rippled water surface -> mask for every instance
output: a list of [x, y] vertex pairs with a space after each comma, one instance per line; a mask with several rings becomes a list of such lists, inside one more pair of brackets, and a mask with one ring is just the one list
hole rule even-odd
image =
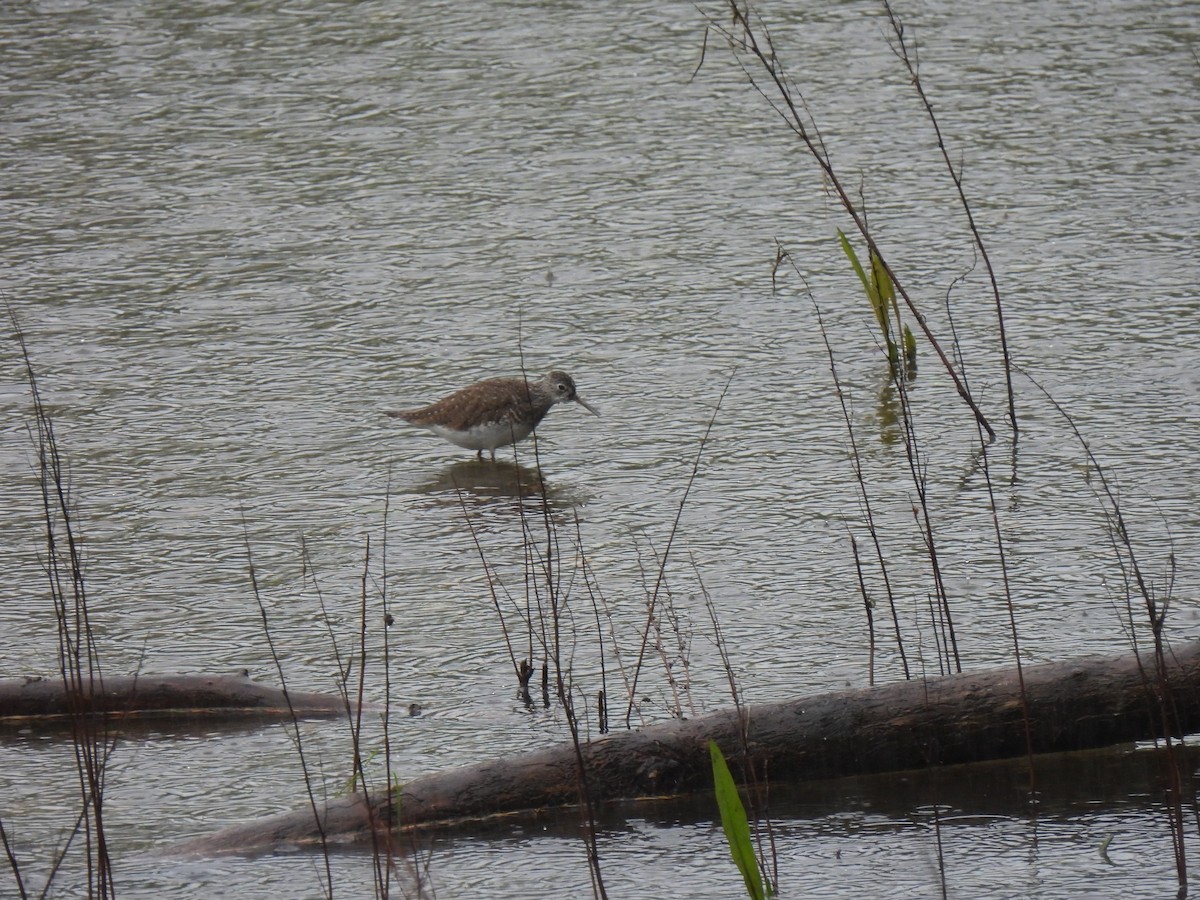
[[[388, 606], [391, 697], [425, 713], [393, 722], [398, 779], [564, 739], [559, 709], [528, 711], [515, 699], [510, 659], [479, 551], [487, 557], [518, 657], [526, 646], [523, 519], [541, 541], [538, 484], [549, 501], [569, 605], [564, 652], [582, 696], [601, 685], [598, 608], [610, 696], [636, 658], [657, 570], [710, 420], [713, 424], [669, 553], [660, 635], [637, 689], [644, 720], [723, 707], [729, 694], [704, 599], [712, 598], [745, 697], [762, 701], [868, 682], [868, 634], [850, 537], [864, 552], [864, 579], [879, 608], [875, 677], [902, 678], [817, 308], [834, 355], [912, 667], [938, 671], [929, 564], [912, 513], [916, 493], [870, 313], [835, 236], [849, 226], [818, 171], [690, 3], [93, 3], [67, 0], [1, 7], [0, 293], [19, 321], [69, 468], [83, 541], [90, 606], [107, 672], [274, 672], [248, 559], [289, 684], [326, 691], [358, 635], [366, 570], [370, 696], [382, 700], [382, 619]], [[997, 273], [1013, 357], [1071, 416], [1111, 478], [1155, 592], [1174, 591], [1173, 639], [1200, 637], [1200, 443], [1199, 28], [1190, 3], [899, 4], [920, 53], [922, 77]], [[954, 331], [971, 388], [1002, 437], [988, 450], [1022, 649], [1030, 662], [1127, 649], [1123, 582], [1086, 454], [1063, 419], [1023, 374], [1015, 379], [1021, 441], [1010, 441], [993, 301], [927, 118], [888, 42], [879, 6], [850, 3], [761, 9], [847, 188], [864, 202], [885, 252], [949, 353]], [[1158, 787], [1133, 780], [1057, 810], [1035, 841], [1023, 808], [984, 792], [873, 795], [860, 785], [779, 818], [779, 858], [784, 892], [861, 897], [894, 882], [896, 896], [928, 897], [941, 891], [930, 810], [945, 803], [945, 880], [955, 896], [1161, 896], [1175, 884]], [[305, 855], [186, 865], [140, 852], [303, 802], [303, 779], [286, 729], [138, 736], [117, 747], [107, 813], [122, 896], [320, 896], [324, 865]], [[925, 342], [911, 398], [945, 583], [965, 669], [1011, 663], [1012, 642], [976, 428]], [[28, 386], [14, 340], [0, 354], [0, 676], [55, 673], [57, 644], [44, 582]], [[491, 464], [381, 415], [521, 367], [568, 370], [602, 418], [559, 406], [539, 429], [540, 480], [529, 442]], [[705, 807], [692, 816], [614, 818], [600, 841], [616, 895], [727, 897], [740, 885]], [[433, 844], [427, 862], [438, 896], [574, 896], [589, 891], [583, 848], [566, 827]], [[0, 741], [0, 813], [34, 874], [74, 818], [73, 752], [58, 739]], [[304, 726], [317, 783], [340, 792], [350, 771], [344, 725]], [[334, 858], [335, 880], [351, 893], [371, 891], [370, 861], [353, 853]], [[1109, 867], [1095, 848], [1116, 833]]]

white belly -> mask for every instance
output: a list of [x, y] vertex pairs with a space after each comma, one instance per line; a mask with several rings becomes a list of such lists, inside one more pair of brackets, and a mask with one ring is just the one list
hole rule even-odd
[[457, 431], [438, 425], [427, 426], [432, 432], [452, 443], [461, 447], [473, 450], [492, 450], [515, 443], [527, 437], [533, 429], [527, 424], [513, 424], [505, 422], [497, 422], [473, 427], [464, 431]]

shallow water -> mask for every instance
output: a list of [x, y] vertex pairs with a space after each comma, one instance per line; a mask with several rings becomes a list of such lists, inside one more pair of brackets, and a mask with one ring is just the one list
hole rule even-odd
[[[914, 492], [866, 305], [834, 237], [846, 225], [811, 165], [711, 35], [699, 74], [704, 24], [692, 5], [503, 4], [182, 4], [134, 0], [121, 6], [40, 2], [1, 9], [5, 97], [0, 134], [0, 291], [21, 322], [78, 500], [91, 608], [109, 672], [241, 671], [276, 679], [248, 572], [249, 558], [289, 684], [329, 691], [338, 672], [322, 602], [343, 655], [358, 641], [364, 564], [372, 651], [380, 652], [386, 587], [392, 699], [426, 713], [398, 721], [397, 778], [563, 738], [558, 711], [526, 711], [512, 691], [511, 663], [475, 541], [503, 581], [499, 609], [524, 656], [523, 510], [540, 540], [537, 506], [507, 464], [494, 468], [382, 416], [488, 375], [566, 368], [604, 418], [559, 407], [539, 430], [538, 453], [570, 583], [570, 657], [579, 691], [591, 697], [601, 684], [593, 595], [600, 609], [610, 694], [637, 653], [649, 590], [709, 420], [728, 382], [674, 541], [667, 573], [675, 625], [637, 685], [645, 719], [723, 706], [728, 695], [702, 594], [712, 597], [745, 696], [758, 701], [867, 683], [868, 639], [849, 536], [869, 545], [817, 313], [793, 273], [770, 279], [778, 239], [810, 284], [836, 357], [913, 668], [937, 671], [928, 569], [911, 513]], [[1174, 560], [1174, 639], [1196, 638], [1200, 559], [1198, 391], [1200, 162], [1195, 20], [1189, 4], [929, 4], [900, 10], [920, 42], [923, 75], [997, 269], [1014, 356], [1070, 413], [1116, 485], [1143, 564], [1161, 593]], [[860, 183], [886, 251], [943, 342], [950, 343], [944, 296], [974, 257], [929, 127], [888, 46], [874, 5], [762, 10], [847, 182]], [[1018, 377], [1019, 445], [1001, 439], [989, 452], [1023, 652], [1031, 661], [1126, 649], [1123, 582], [1082, 448], [1037, 390]], [[167, 737], [119, 746], [108, 800], [117, 858], [302, 802], [300, 770], [285, 730]], [[912, 400], [963, 666], [1007, 664], [1012, 645], [974, 426], [925, 344]], [[12, 343], [0, 379], [3, 514], [0, 518], [0, 674], [54, 673], [57, 647], [42, 575], [27, 386]], [[945, 837], [948, 885], [962, 895], [1079, 896], [1098, 866], [1092, 849], [1039, 858], [1010, 808], [995, 827], [951, 829]], [[435, 846], [430, 867], [442, 897], [587, 891], [582, 849], [574, 840], [522, 838]], [[728, 896], [737, 879], [710, 824], [665, 828], [634, 822], [604, 838], [614, 877], [653, 895]], [[871, 829], [854, 864], [812, 852], [810, 821], [781, 822], [784, 889], [827, 894], [888, 877], [928, 897], [939, 885], [928, 829]], [[0, 816], [20, 824], [19, 849], [43, 860], [73, 815], [46, 785], [72, 779], [69, 747], [0, 744]], [[121, 893], [209, 896], [214, 888], [319, 894], [320, 865], [304, 856], [204, 868], [127, 862]], [[991, 296], [979, 270], [952, 291], [953, 315], [973, 389], [1002, 433], [1005, 407]], [[1074, 811], [1063, 828], [1128, 833], [1136, 857], [1169, 861], [1169, 839], [1153, 802], [1134, 794]], [[339, 791], [349, 772], [344, 727], [304, 726], [324, 786]], [[876, 677], [901, 678], [899, 658], [881, 620]], [[370, 885], [369, 866], [353, 854], [335, 861], [343, 884]], [[1145, 873], [1146, 897], [1172, 888], [1170, 867]], [[535, 485], [533, 447], [518, 448], [522, 484]], [[867, 555], [867, 588], [883, 602], [880, 567]], [[381, 663], [369, 664], [368, 692], [383, 697]], [[569, 563], [581, 546], [593, 587]]]

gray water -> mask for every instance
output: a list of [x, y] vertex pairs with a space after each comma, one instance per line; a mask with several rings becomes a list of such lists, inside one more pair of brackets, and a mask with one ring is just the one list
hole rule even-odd
[[[808, 158], [738, 68], [692, 4], [196, 3], [12, 3], [1, 8], [0, 291], [22, 326], [78, 499], [90, 603], [107, 672], [242, 672], [277, 681], [249, 574], [249, 557], [289, 685], [332, 691], [337, 661], [357, 640], [365, 565], [371, 650], [379, 652], [387, 603], [393, 702], [425, 713], [392, 722], [397, 779], [564, 739], [561, 711], [523, 708], [475, 539], [504, 584], [503, 617], [524, 656], [522, 500], [510, 486], [512, 451], [495, 467], [380, 414], [428, 401], [483, 376], [567, 369], [603, 418], [560, 406], [539, 429], [538, 452], [570, 582], [567, 660], [581, 695], [601, 685], [592, 595], [598, 597], [611, 695], [635, 657], [657, 568], [708, 424], [724, 391], [665, 570], [675, 625], [638, 682], [639, 721], [723, 707], [729, 697], [703, 596], [712, 597], [744, 696], [753, 702], [868, 683], [868, 634], [849, 537], [869, 546], [817, 306], [850, 411], [912, 667], [938, 671], [927, 562], [910, 512], [915, 495], [868, 309], [834, 234], [850, 227]], [[998, 274], [1014, 358], [1068, 410], [1115, 485], [1139, 553], [1157, 591], [1173, 590], [1172, 639], [1200, 637], [1200, 436], [1195, 409], [1199, 383], [1200, 31], [1189, 3], [923, 4], [899, 8], [920, 47], [922, 73]], [[1157, 787], [1136, 786], [1071, 807], [1037, 841], [1022, 810], [985, 792], [895, 802], [874, 816], [852, 785], [843, 800], [780, 820], [781, 886], [790, 894], [936, 896], [940, 882], [928, 808], [937, 801], [963, 814], [941, 830], [952, 896], [1160, 896], [1175, 885]], [[950, 295], [970, 385], [1003, 438], [989, 450], [1023, 655], [1032, 662], [1128, 648], [1124, 586], [1086, 455], [1063, 420], [1024, 377], [1016, 380], [1020, 443], [1009, 441], [993, 299], [978, 267]], [[928, 122], [889, 46], [876, 4], [763, 7], [762, 13], [848, 187], [861, 190], [886, 252], [942, 342], [952, 344], [944, 298], [975, 257]], [[286, 729], [131, 737], [114, 755], [107, 814], [122, 896], [321, 896], [322, 864], [308, 855], [184, 864], [139, 853], [303, 802], [302, 776]], [[1011, 664], [1012, 645], [975, 426], [925, 343], [911, 397], [963, 667]], [[1, 369], [0, 675], [52, 674], [58, 663], [41, 553], [28, 387], [13, 341]], [[605, 830], [600, 851], [615, 895], [731, 897], [740, 887], [718, 829], [702, 816], [672, 825], [635, 818]], [[576, 896], [589, 890], [581, 843], [565, 834], [524, 832], [433, 845], [429, 873], [439, 896]], [[73, 820], [73, 754], [60, 741], [30, 737], [0, 744], [0, 813], [34, 874]], [[336, 794], [350, 773], [346, 727], [319, 722], [302, 728], [318, 786]], [[339, 892], [370, 893], [369, 858], [351, 853], [333, 861]], [[894, 641], [880, 624], [876, 679], [903, 677]], [[778, 240], [813, 291], [785, 266], [771, 289]], [[878, 562], [866, 556], [867, 589], [884, 603]], [[380, 661], [366, 687], [382, 700]], [[517, 448], [529, 481], [533, 446]], [[1109, 866], [1095, 848], [1114, 833]]]

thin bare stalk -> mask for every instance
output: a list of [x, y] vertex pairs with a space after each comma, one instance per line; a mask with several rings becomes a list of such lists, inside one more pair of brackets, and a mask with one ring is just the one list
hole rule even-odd
[[851, 546], [861, 596], [863, 600], [868, 629], [868, 686], [875, 686], [875, 639], [874, 606], [866, 586], [861, 560], [856, 539], [853, 534], [849, 534]]
[[[547, 593], [547, 602], [550, 613], [550, 641], [547, 662], [553, 665], [556, 695], [565, 715], [575, 755], [577, 786], [582, 812], [582, 828], [593, 893], [598, 900], [607, 900], [598, 844], [595, 805], [590, 788], [582, 750], [582, 739], [569, 676], [562, 659], [563, 636], [562, 627], [569, 591], [564, 589], [559, 561], [561, 547], [549, 500], [543, 490], [539, 498], [539, 508], [545, 543], [539, 566], [541, 579]], [[536, 432], [532, 441], [534, 462], [540, 483], [545, 484]], [[532, 536], [526, 520], [526, 506], [523, 501], [519, 505], [523, 531], [532, 545]]]
[[[751, 85], [801, 141], [821, 170], [825, 182], [833, 190], [841, 205], [893, 284], [952, 381], [960, 397], [989, 435], [994, 436], [994, 429], [961, 378], [908, 291], [877, 243], [863, 213], [855, 204], [834, 165], [803, 95], [790, 79], [776, 53], [769, 30], [759, 16], [751, 13], [748, 3], [744, 10], [738, 0], [727, 0], [733, 28], [709, 18], [709, 26], [725, 37], [734, 51], [735, 58]], [[739, 49], [750, 54], [766, 73], [772, 93], [761, 83], [739, 53]], [[757, 31], [764, 35], [761, 43]]]
[[[942, 362], [960, 396], [974, 414], [978, 425], [994, 437], [994, 430], [975, 401], [966, 383], [943, 349], [874, 239], [864, 211], [857, 206], [841, 181], [803, 95], [790, 79], [777, 55], [769, 30], [759, 16], [751, 14], [748, 3], [744, 10], [738, 0], [728, 0], [735, 34], [731, 29], [710, 19], [710, 24], [728, 39], [740, 66], [754, 88], [802, 142], [816, 162], [868, 247], [870, 256], [888, 276]], [[906, 454], [919, 501], [913, 515], [925, 544], [940, 610], [938, 627], [943, 630], [942, 643], [955, 670], [962, 671], [948, 595], [942, 575], [928, 502], [924, 466], [920, 459], [905, 379], [898, 377], [894, 379], [904, 416]], [[765, 71], [773, 91], [770, 95], [744, 61], [737, 48], [751, 55]], [[757, 31], [763, 34], [761, 43]]]
[[[555, 691], [566, 717], [576, 758], [576, 773], [581, 810], [584, 842], [594, 896], [602, 900], [607, 900], [598, 848], [595, 811], [583, 759], [580, 730], [567, 669], [562, 656], [562, 618], [566, 611], [571, 582], [564, 582], [560, 563], [561, 551], [557, 527], [544, 489], [538, 498], [544, 543], [542, 552], [536, 551], [540, 540], [534, 536], [528, 517], [526, 500], [518, 480], [518, 509], [525, 557], [526, 621], [529, 629], [530, 657], [517, 664], [498, 598], [499, 579], [494, 578], [466, 507], [462, 492], [458, 492], [459, 500], [487, 574], [494, 604], [505, 632], [505, 638], [527, 705], [529, 701], [527, 686], [533, 671], [534, 609], [541, 629], [540, 645], [545, 654], [543, 669], [543, 698], [546, 705], [550, 704], [550, 665], [554, 666]], [[544, 483], [536, 432], [532, 436], [533, 457], [539, 481]], [[521, 373], [527, 379], [522, 348], [521, 353]], [[519, 466], [517, 447], [513, 445], [514, 465]], [[518, 337], [522, 321], [518, 316]], [[543, 588], [546, 592], [545, 605], [542, 596]]]
[[279, 678], [284, 698], [287, 704], [296, 748], [303, 775], [306, 792], [313, 815], [314, 823], [319, 835], [324, 863], [324, 881], [322, 885], [325, 896], [333, 900], [333, 884], [328, 841], [304, 752], [299, 723], [288, 693], [283, 667], [272, 638], [267, 611], [259, 590], [246, 521], [243, 515], [243, 530], [250, 582], [260, 613], [265, 639]]
[[84, 806], [80, 811], [73, 826], [61, 848], [55, 855], [50, 868], [47, 874], [45, 884], [39, 896], [39, 900], [44, 900], [52, 894], [52, 887], [57, 874], [65, 859], [68, 851], [75, 839], [86, 830], [85, 826], [87, 821], [88, 807]]
[[1017, 371], [1024, 375], [1042, 394], [1064, 420], [1082, 448], [1100, 486], [1097, 496], [1105, 503], [1105, 515], [1110, 524], [1110, 532], [1124, 557], [1124, 563], [1143, 601], [1153, 640], [1152, 671], [1142, 670], [1147, 690], [1157, 709], [1165, 754], [1168, 785], [1166, 802], [1180, 897], [1187, 896], [1188, 878], [1183, 805], [1184, 787], [1183, 762], [1177, 737], [1182, 739], [1182, 730], [1171, 693], [1168, 673], [1166, 640], [1164, 630], [1167, 614], [1170, 608], [1170, 595], [1159, 600], [1144, 574], [1122, 511], [1118, 496], [1103, 467], [1071, 416], [1043, 385], [1018, 367]]
[[[821, 308], [803, 276], [788, 252], [777, 242], [777, 254], [772, 273], [773, 290], [775, 286], [775, 274], [785, 259], [800, 281], [817, 317], [818, 326], [826, 351], [834, 387], [842, 413], [850, 446], [850, 459], [864, 519], [879, 568], [889, 609], [897, 647], [905, 679], [909, 679], [911, 674], [903, 639], [895, 596], [891, 584], [888, 567], [875, 521], [852, 417], [837, 369], [836, 360], [825, 324]], [[870, 603], [864, 589], [864, 602]], [[857, 564], [859, 558], [856, 551], [855, 558]]]
[[948, 900], [949, 895], [946, 874], [946, 869], [942, 833], [940, 807], [936, 800], [932, 805], [933, 811], [934, 829], [938, 868], [940, 894], [943, 900]]
[[769, 812], [768, 782], [765, 776], [760, 778], [755, 761], [750, 753], [749, 730], [749, 714], [744, 706], [715, 605], [701, 578], [697, 561], [692, 556], [692, 563], [713, 631], [713, 639], [729, 684], [730, 695], [738, 715], [741, 762], [751, 809], [759, 868], [769, 886], [769, 896], [777, 893], [779, 880], [777, 844]]
[[[384, 708], [382, 716], [384, 756], [384, 773], [387, 798], [385, 814], [389, 827], [384, 830], [384, 859], [386, 866], [385, 886], [380, 896], [385, 900], [388, 895], [395, 864], [392, 842], [393, 828], [401, 819], [396, 804], [396, 794], [392, 789], [392, 747], [390, 730], [391, 690], [390, 668], [391, 630], [394, 621], [389, 608], [387, 590], [388, 529], [391, 491], [390, 471], [384, 501], [380, 571], [378, 592], [383, 621], [383, 656]], [[411, 869], [417, 880], [417, 892], [421, 893], [420, 869], [413, 865]], [[359, 701], [361, 707], [365, 697], [360, 694]], [[379, 867], [378, 852], [376, 852], [376, 867]], [[372, 822], [372, 834], [378, 830]], [[371, 806], [368, 798], [367, 807]]]
[[948, 594], [942, 574], [938, 549], [928, 497], [927, 470], [921, 454], [907, 381], [903, 378], [895, 378], [891, 381], [895, 386], [900, 402], [906, 460], [917, 496], [917, 504], [912, 507], [913, 519], [924, 542], [937, 604], [936, 626], [940, 632], [940, 643], [944, 650], [944, 666], [961, 673], [962, 667]]
[[[104, 790], [107, 764], [116, 743], [108, 732], [107, 718], [90, 714], [87, 698], [103, 693], [103, 674], [90, 618], [83, 565], [68, 478], [51, 419], [41, 399], [39, 384], [16, 313], [8, 306], [8, 312], [20, 349], [33, 404], [46, 555], [43, 563], [49, 584], [57, 627], [60, 672], [67, 695], [75, 699], [70, 718], [82, 809], [75, 830], [81, 827], [85, 836], [85, 857], [89, 897], [113, 898], [116, 892], [104, 821]], [[49, 891], [53, 878], [67, 851], [68, 843], [54, 864], [44, 891]], [[20, 883], [19, 870], [13, 870]]]
[[624, 719], [626, 729], [630, 727], [636, 698], [636, 691], [640, 673], [643, 667], [655, 613], [656, 602], [665, 578], [666, 566], [688, 497], [697, 477], [701, 459], [717, 416], [737, 370], [735, 368], [726, 381], [700, 442], [684, 492], [679, 503], [659, 566], [654, 589], [651, 594], [646, 624], [643, 630], [637, 660], [633, 668], [633, 673], [629, 689], [627, 710]]
[[[601, 684], [597, 697], [597, 726], [600, 734], [608, 734], [608, 709], [607, 702], [609, 694], [605, 645], [600, 608], [603, 604], [607, 610], [607, 605], [595, 582], [591, 568], [585, 556], [580, 559], [584, 586], [591, 604], [596, 626], [597, 646]], [[582, 546], [582, 535], [578, 516], [575, 516], [575, 538], [577, 546]]]
[[[1038, 797], [1033, 744], [1030, 706], [1025, 684], [1020, 637], [1012, 594], [1006, 548], [995, 493], [995, 488], [990, 468], [989, 446], [991, 442], [984, 434], [982, 429], [977, 428], [980, 453], [979, 459], [984, 483], [988, 491], [989, 509], [997, 550], [1000, 573], [1013, 648], [1023, 719], [1029, 779], [1029, 795], [1035, 824], [1037, 808], [1033, 801]], [[955, 347], [959, 344], [950, 298], [953, 285], [946, 292], [945, 308]], [[897, 37], [903, 47], [902, 28], [893, 18], [893, 27], [897, 29]], [[1013, 453], [1015, 457], [1017, 431], [1014, 412], [1013, 426], [1014, 432]], [[968, 379], [967, 366], [960, 361], [964, 382]], [[986, 252], [980, 247], [990, 275], [991, 267], [986, 261]], [[1006, 371], [1010, 360], [1005, 348]], [[962, 200], [970, 215], [969, 206], [964, 196]], [[915, 63], [909, 63], [910, 69], [915, 69]], [[1009, 389], [1011, 399], [1011, 379]], [[999, 307], [998, 291], [996, 298]], [[928, 114], [933, 118], [931, 109]]]
[[[371, 548], [370, 535], [365, 540], [362, 572], [360, 576], [359, 615], [359, 663], [356, 688], [356, 708], [352, 729], [354, 734], [353, 745], [361, 749], [366, 675], [368, 656], [368, 592]], [[374, 806], [371, 802], [362, 753], [357, 753], [354, 762], [357, 778], [360, 783], [371, 827], [372, 861], [376, 895], [386, 900], [390, 885], [391, 855], [389, 838], [387, 847], [382, 847], [379, 823], [374, 819]], [[386, 831], [390, 834], [390, 827], [393, 823], [393, 802], [389, 772], [385, 769], [385, 788], [388, 797], [386, 808], [389, 818]]]
[[18, 896], [22, 900], [26, 900], [27, 894], [21, 874], [21, 867], [1, 818], [0, 820], [0, 843], [2, 843], [9, 866], [14, 878]]
[[[499, 597], [500, 583], [489, 564], [465, 501], [465, 497], [460, 486], [454, 481], [455, 493], [478, 555], [484, 568], [490, 595], [499, 620], [506, 647], [515, 673], [522, 684], [527, 685], [527, 677], [522, 679], [524, 667], [518, 663]], [[530, 651], [530, 663], [532, 655], [532, 645]]]
[[904, 25], [887, 0], [882, 0], [895, 36], [893, 51], [904, 65], [934, 130], [937, 145], [958, 195], [960, 205], [964, 211], [972, 238], [982, 260], [989, 279], [995, 306], [1006, 381], [1010, 422], [1015, 434], [1018, 430], [1012, 375], [1012, 364], [1007, 339], [1003, 309], [997, 278], [980, 231], [975, 220], [973, 209], [964, 189], [961, 167], [957, 169], [952, 162], [937, 117], [919, 76], [919, 56], [914, 42], [911, 52], [905, 37]]
[[[1023, 715], [1029, 778], [1029, 796], [1031, 800], [1037, 797], [1037, 788], [1029, 700], [1026, 692], [1020, 639], [1010, 582], [1006, 551], [989, 463], [988, 442], [980, 429], [979, 434], [984, 480], [988, 493], [989, 504], [1008, 619]], [[1036, 815], [1036, 806], [1030, 806], [1034, 810]]]

